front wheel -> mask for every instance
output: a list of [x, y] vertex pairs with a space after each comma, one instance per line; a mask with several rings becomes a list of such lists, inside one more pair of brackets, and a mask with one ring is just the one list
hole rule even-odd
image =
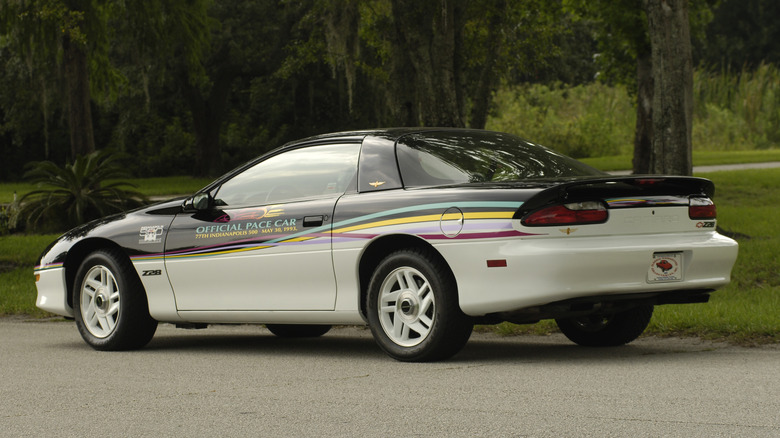
[[377, 343], [389, 356], [401, 361], [434, 361], [448, 358], [460, 351], [467, 341], [473, 328], [473, 320], [460, 310], [457, 298], [457, 289], [454, 277], [445, 263], [431, 251], [420, 249], [407, 249], [392, 253], [379, 263], [370, 281], [367, 304], [369, 325]]
[[73, 306], [77, 328], [85, 341], [96, 350], [128, 350], [143, 347], [152, 339], [158, 324], [149, 314], [145, 291], [136, 272], [125, 256], [117, 250], [106, 249], [96, 251], [87, 256], [77, 272], [73, 290]]
[[607, 315], [596, 315], [577, 318], [556, 319], [556, 323], [563, 334], [569, 339], [579, 345], [595, 347], [617, 346], [626, 344], [633, 341], [642, 334], [650, 322], [654, 308], [653, 305], [645, 305]]

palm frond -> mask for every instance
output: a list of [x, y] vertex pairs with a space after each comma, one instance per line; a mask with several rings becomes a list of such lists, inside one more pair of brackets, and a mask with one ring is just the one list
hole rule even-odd
[[98, 151], [87, 155], [78, 157], [73, 162], [61, 167], [50, 161], [35, 162], [27, 165], [25, 177], [28, 181], [37, 184], [40, 188], [24, 195], [20, 201], [21, 208], [20, 213], [26, 220], [28, 227], [37, 228], [42, 226], [48, 229], [66, 229], [112, 213], [119, 212], [128, 208], [142, 205], [147, 200], [144, 195], [132, 189], [135, 185], [117, 180], [128, 176], [117, 157], [106, 151]]

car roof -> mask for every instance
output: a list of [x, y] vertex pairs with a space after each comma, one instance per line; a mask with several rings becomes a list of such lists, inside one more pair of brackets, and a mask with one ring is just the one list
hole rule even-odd
[[463, 133], [476, 132], [485, 133], [489, 131], [467, 128], [437, 127], [396, 127], [392, 128], [382, 128], [361, 130], [345, 131], [322, 134], [292, 141], [269, 151], [239, 166], [224, 174], [205, 187], [201, 191], [210, 190], [244, 169], [268, 157], [293, 149], [338, 141], [343, 141], [361, 143], [365, 137], [370, 136], [378, 137], [390, 140], [390, 144], [394, 146], [396, 141], [401, 137], [410, 134], [433, 132], [458, 132]]
[[279, 149], [284, 149], [291, 146], [299, 146], [311, 143], [318, 143], [324, 141], [331, 141], [335, 139], [347, 139], [351, 138], [358, 139], [368, 136], [373, 136], [385, 138], [394, 141], [405, 135], [418, 133], [433, 132], [460, 132], [464, 133], [473, 132], [491, 132], [487, 131], [465, 128], [439, 127], [396, 127], [392, 128], [387, 128], [345, 131], [323, 134], [293, 141], [285, 144]]

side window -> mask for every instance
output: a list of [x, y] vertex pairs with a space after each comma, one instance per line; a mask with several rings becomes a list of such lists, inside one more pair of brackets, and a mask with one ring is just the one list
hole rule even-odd
[[292, 150], [271, 157], [245, 170], [226, 182], [220, 187], [215, 196], [217, 204], [222, 206], [239, 207], [287, 202], [292, 200], [330, 197], [342, 195], [356, 175], [360, 144], [337, 144], [331, 145], [315, 146]]

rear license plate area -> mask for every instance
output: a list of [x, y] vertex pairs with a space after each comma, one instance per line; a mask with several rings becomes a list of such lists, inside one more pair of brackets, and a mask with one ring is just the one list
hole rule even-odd
[[683, 267], [684, 261], [683, 252], [659, 252], [653, 254], [653, 259], [651, 264], [648, 269], [647, 281], [651, 283], [671, 282], [683, 280]]

